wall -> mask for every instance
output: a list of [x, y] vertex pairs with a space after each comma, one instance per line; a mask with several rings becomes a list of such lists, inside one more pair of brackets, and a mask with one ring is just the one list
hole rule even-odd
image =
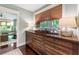
[[62, 17], [73, 16], [77, 16], [77, 7], [78, 9], [77, 4], [63, 4], [62, 7]]
[[[63, 12], [62, 10], [63, 14], [62, 17], [73, 16], [74, 17], [78, 16], [79, 17], [78, 13], [79, 15], [79, 5], [77, 4], [63, 4]], [[79, 40], [79, 26], [77, 29], [73, 29], [74, 34], [77, 35], [77, 36]], [[78, 20], [79, 20], [79, 19], [78, 18]]]
[[77, 11], [78, 10], [77, 14], [78, 14], [77, 19], [78, 23], [77, 21], [78, 28], [77, 29], [77, 35], [79, 40], [79, 5], [78, 3], [78, 7]]
[[26, 23], [32, 24], [33, 23], [34, 25], [33, 14], [33, 13], [27, 10], [21, 8], [14, 5], [4, 4], [6, 5], [0, 5], [1, 6], [6, 7], [11, 9], [16, 10], [19, 12], [19, 17], [17, 21], [17, 46], [20, 46], [26, 43], [25, 38], [25, 28], [29, 25]]
[[[22, 45], [25, 44], [26, 40], [25, 39], [25, 29], [28, 27], [26, 26], [30, 26], [28, 25], [33, 23], [34, 23], [33, 20], [33, 13], [26, 11], [20, 10], [20, 16], [19, 14], [20, 17], [18, 25], [19, 25], [18, 30], [19, 36], [18, 41], [19, 41], [18, 45]], [[28, 24], [28, 23], [29, 23], [29, 24]]]

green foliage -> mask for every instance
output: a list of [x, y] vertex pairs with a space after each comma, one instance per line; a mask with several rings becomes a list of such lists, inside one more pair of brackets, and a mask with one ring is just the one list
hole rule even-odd
[[59, 24], [59, 20], [57, 19], [52, 20], [54, 21], [44, 21], [40, 23], [40, 28], [42, 29], [51, 28], [49, 27], [56, 29], [58, 28]]
[[43, 28], [48, 28], [49, 26], [49, 21], [44, 21], [40, 23], [40, 27]]
[[0, 25], [0, 34], [3, 33], [9, 33], [7, 32], [12, 31], [16, 29], [16, 25], [7, 25], [7, 21], [5, 25]]
[[58, 20], [53, 20], [53, 22], [52, 26], [56, 29], [58, 28], [59, 22]]

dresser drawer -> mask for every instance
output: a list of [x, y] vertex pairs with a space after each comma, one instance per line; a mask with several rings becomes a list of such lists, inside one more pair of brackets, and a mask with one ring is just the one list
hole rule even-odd
[[42, 45], [35, 42], [32, 44], [34, 46], [32, 48], [36, 50], [37, 52], [38, 50], [38, 53], [43, 55], [44, 53], [45, 55], [45, 51]]
[[46, 44], [44, 45], [46, 53], [46, 54], [51, 55], [61, 55], [65, 53], [59, 53], [61, 52], [55, 49], [55, 48], [50, 46]]
[[64, 47], [66, 48], [73, 49], [73, 44], [70, 42], [62, 40], [57, 39], [56, 38], [54, 43]]
[[41, 41], [43, 38], [43, 36], [34, 34], [34, 37], [38, 39], [38, 37]]
[[[47, 36], [47, 35], [44, 34], [43, 36], [42, 34], [40, 35], [40, 34], [38, 35], [38, 33], [30, 33], [30, 34], [28, 38], [30, 41], [29, 41], [30, 43], [27, 44], [37, 53], [41, 55], [42, 54], [42, 55], [46, 55], [47, 54], [47, 55], [74, 55], [74, 54], [76, 55], [79, 54], [79, 43], [76, 40], [72, 40], [72, 38], [68, 38], [68, 37], [62, 37], [63, 36], [53, 35], [53, 36], [52, 35]], [[31, 37], [32, 36], [32, 37]], [[30, 38], [29, 37], [30, 37]], [[73, 39], [74, 39], [74, 38]], [[71, 40], [71, 41], [70, 41]]]

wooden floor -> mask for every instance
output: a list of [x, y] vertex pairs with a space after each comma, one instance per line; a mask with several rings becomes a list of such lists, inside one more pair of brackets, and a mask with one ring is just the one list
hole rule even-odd
[[16, 47], [15, 42], [13, 47], [10, 45], [0, 46], [0, 55], [10, 51], [16, 49]]
[[25, 45], [24, 45], [20, 47], [19, 48], [23, 54], [24, 55], [37, 55], [37, 53], [36, 53], [29, 47]]
[[[23, 55], [37, 55], [32, 49], [25, 45], [22, 46], [18, 48], [21, 50], [21, 51]], [[16, 49], [16, 45], [15, 44], [12, 48], [10, 45], [6, 46], [8, 45], [5, 46], [0, 48], [0, 55], [10, 51]]]

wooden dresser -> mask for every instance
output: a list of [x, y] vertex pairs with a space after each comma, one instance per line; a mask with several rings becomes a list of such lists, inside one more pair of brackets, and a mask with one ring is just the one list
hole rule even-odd
[[47, 34], [42, 34], [30, 32], [26, 31], [26, 42], [28, 46], [38, 54], [41, 55], [78, 55], [79, 53], [79, 40], [75, 39], [77, 38], [65, 37], [57, 35]]

